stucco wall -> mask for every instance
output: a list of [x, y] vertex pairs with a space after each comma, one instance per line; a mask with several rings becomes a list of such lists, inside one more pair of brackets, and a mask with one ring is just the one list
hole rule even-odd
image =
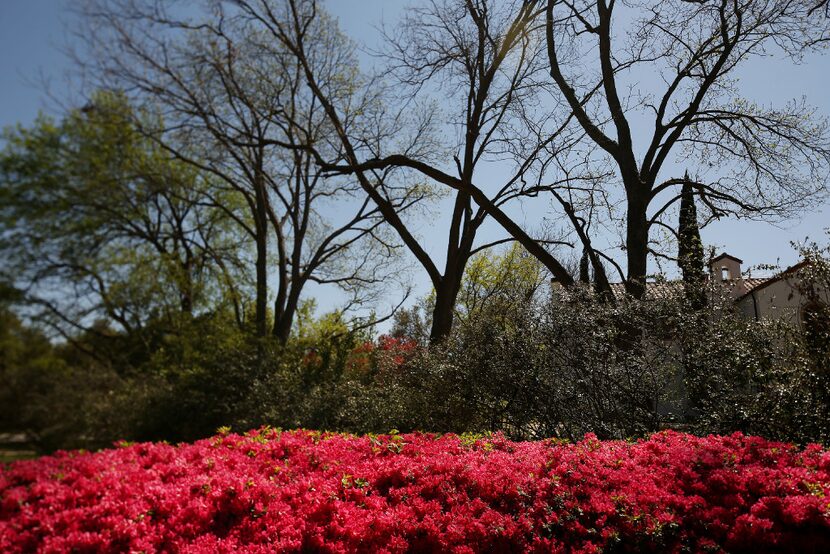
[[[743, 313], [749, 317], [781, 319], [791, 324], [800, 325], [801, 321], [801, 310], [809, 300], [797, 289], [798, 275], [794, 274], [778, 280], [764, 286], [757, 287], [749, 294], [737, 301]], [[830, 291], [820, 291], [820, 296], [824, 302], [830, 302]]]

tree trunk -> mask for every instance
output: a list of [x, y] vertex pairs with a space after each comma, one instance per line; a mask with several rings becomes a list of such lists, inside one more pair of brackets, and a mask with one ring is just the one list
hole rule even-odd
[[430, 336], [430, 342], [434, 344], [439, 342], [448, 337], [452, 329], [454, 318], [454, 310], [458, 293], [460, 289], [462, 273], [455, 271], [447, 273], [443, 278], [440, 286], [436, 288], [435, 304], [432, 316], [432, 324]]
[[293, 320], [295, 316], [299, 302], [299, 294], [295, 294], [292, 290], [288, 297], [285, 305], [281, 311], [275, 311], [275, 315], [273, 332], [273, 336], [279, 340], [281, 344], [286, 344], [290, 336], [293, 325]]
[[188, 315], [192, 315], [193, 310], [193, 306], [191, 294], [187, 291], [183, 291], [180, 298], [180, 308], [182, 313]]
[[263, 338], [267, 333], [267, 296], [268, 292], [267, 279], [267, 235], [264, 229], [258, 225], [256, 241], [256, 286], [255, 309], [255, 323], [256, 335]]
[[436, 290], [436, 297], [432, 317], [432, 323], [430, 335], [430, 342], [436, 344], [448, 336], [452, 328], [454, 317], [454, 301], [451, 300], [451, 296], [447, 290]]
[[646, 289], [647, 262], [648, 256], [648, 240], [647, 201], [644, 196], [638, 193], [629, 194], [628, 203], [626, 238], [627, 268], [626, 291], [635, 298], [640, 299], [644, 297]]
[[192, 315], [193, 309], [193, 285], [191, 263], [189, 259], [181, 266], [182, 275], [181, 278], [181, 284], [179, 288], [180, 298], [180, 309], [183, 314]]
[[255, 181], [255, 200], [256, 262], [256, 287], [255, 310], [255, 321], [256, 337], [263, 337], [267, 336], [267, 297], [268, 293], [267, 246], [269, 231], [268, 209], [267, 204], [268, 200], [267, 193], [262, 175], [261, 160], [258, 160]]
[[587, 249], [583, 248], [583, 253], [580, 260], [579, 269], [579, 282], [587, 285], [590, 281], [590, 260]]

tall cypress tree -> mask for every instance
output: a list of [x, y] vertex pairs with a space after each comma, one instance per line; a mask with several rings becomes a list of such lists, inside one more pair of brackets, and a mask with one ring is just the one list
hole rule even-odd
[[687, 172], [681, 194], [681, 200], [678, 230], [678, 264], [681, 270], [686, 293], [694, 309], [700, 309], [706, 305], [706, 297], [703, 288], [705, 277], [704, 253], [698, 223], [693, 189]]
[[583, 249], [582, 258], [581, 256], [579, 267], [579, 282], [586, 284], [590, 282], [589, 259], [589, 255], [587, 249]]

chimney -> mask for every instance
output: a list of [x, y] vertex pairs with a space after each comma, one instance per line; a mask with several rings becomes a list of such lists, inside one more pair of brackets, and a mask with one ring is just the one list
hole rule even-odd
[[713, 282], [733, 282], [741, 279], [741, 268], [742, 260], [728, 254], [724, 253], [710, 260], [710, 270]]

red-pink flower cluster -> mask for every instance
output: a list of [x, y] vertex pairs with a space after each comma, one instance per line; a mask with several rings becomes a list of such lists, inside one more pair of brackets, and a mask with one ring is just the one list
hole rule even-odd
[[373, 367], [382, 372], [397, 369], [412, 357], [418, 349], [418, 343], [411, 339], [393, 337], [389, 335], [380, 335], [376, 341], [369, 340], [360, 344], [351, 352], [347, 365], [348, 369], [353, 372], [364, 373], [370, 371]]
[[263, 428], [244, 435], [225, 434], [187, 445], [136, 444], [95, 453], [66, 453], [15, 463], [0, 472], [0, 552], [160, 552], [263, 552], [286, 551], [361, 552], [447, 551], [452, 552], [576, 551], [679, 552], [830, 552], [830, 453], [815, 444], [804, 449], [741, 435], [701, 438], [667, 431], [638, 442], [600, 441], [590, 435], [575, 445], [553, 441], [511, 442], [498, 435], [477, 439], [449, 435], [403, 434], [358, 437], [305, 431], [282, 432]]

